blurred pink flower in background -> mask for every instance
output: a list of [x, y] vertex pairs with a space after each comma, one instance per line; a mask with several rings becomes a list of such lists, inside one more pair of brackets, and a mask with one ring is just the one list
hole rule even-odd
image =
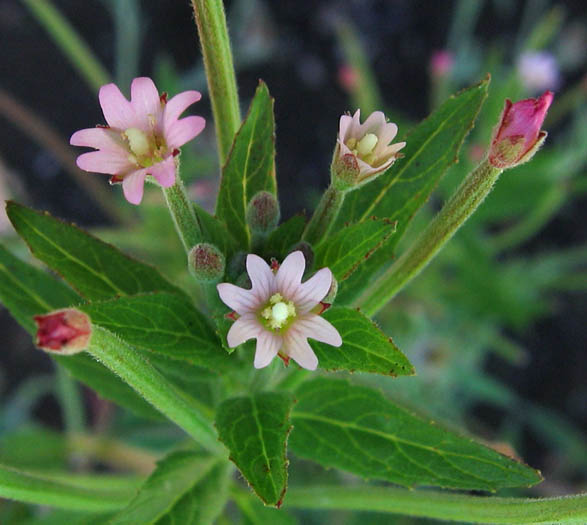
[[533, 94], [539, 92], [546, 90], [554, 90], [558, 88], [561, 81], [561, 77], [558, 64], [556, 58], [551, 53], [545, 52], [528, 52], [522, 54], [519, 58], [517, 65], [518, 74], [526, 90]]
[[454, 54], [447, 50], [437, 50], [432, 53], [429, 65], [429, 72], [434, 77], [443, 77], [448, 75], [453, 69], [455, 62]]

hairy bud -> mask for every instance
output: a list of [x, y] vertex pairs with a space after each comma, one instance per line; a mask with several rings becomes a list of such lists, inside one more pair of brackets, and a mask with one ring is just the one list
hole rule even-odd
[[225, 257], [217, 247], [211, 244], [205, 243], [199, 243], [192, 248], [188, 255], [188, 268], [190, 272], [198, 281], [206, 283], [215, 283], [223, 277], [225, 270]]
[[272, 193], [265, 191], [260, 191], [253, 196], [248, 205], [246, 215], [247, 221], [252, 231], [261, 234], [266, 234], [275, 228], [279, 221], [280, 215], [280, 209], [279, 204], [276, 198]]
[[92, 330], [90, 319], [86, 314], [76, 309], [70, 308], [59, 310], [47, 314], [34, 316], [34, 320], [37, 326], [37, 331], [35, 343], [38, 347], [48, 352], [63, 355], [70, 355], [78, 353], [86, 349], [90, 341]]

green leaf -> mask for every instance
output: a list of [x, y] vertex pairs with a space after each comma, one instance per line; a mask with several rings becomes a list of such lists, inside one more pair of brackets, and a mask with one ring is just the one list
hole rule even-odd
[[92, 323], [102, 327], [119, 336], [130, 345], [158, 353], [174, 359], [185, 360], [193, 364], [208, 367], [214, 370], [228, 368], [231, 364], [229, 357], [222, 348], [219, 338], [204, 316], [184, 297], [166, 293], [153, 293], [122, 297], [117, 299], [80, 305], [79, 309], [90, 315]]
[[538, 472], [472, 440], [444, 429], [431, 421], [427, 421], [391, 403], [381, 393], [366, 387], [353, 385], [345, 381], [320, 378], [303, 384], [296, 392], [297, 403], [292, 412], [294, 431], [290, 439], [290, 447], [297, 455], [317, 462], [326, 467], [336, 467], [364, 477], [380, 479], [406, 486], [427, 485], [459, 489], [495, 490], [499, 488], [533, 485], [542, 480]]
[[71, 356], [51, 356], [75, 378], [85, 384], [98, 393], [101, 398], [111, 401], [129, 410], [138, 416], [153, 420], [161, 420], [163, 416], [115, 374], [87, 353], [82, 353]]
[[265, 84], [260, 82], [250, 106], [248, 114], [236, 136], [227, 162], [223, 169], [216, 209], [216, 216], [226, 224], [242, 249], [248, 249], [250, 242], [250, 234], [246, 221], [246, 209], [249, 201], [258, 192], [263, 190], [276, 194], [275, 167], [275, 158], [273, 101]]
[[286, 491], [287, 481], [286, 443], [290, 428], [289, 415], [293, 400], [289, 394], [278, 392], [263, 392], [255, 395], [228, 399], [218, 407], [216, 423], [220, 439], [230, 451], [230, 458], [237, 466], [256, 493], [267, 504], [279, 507]]
[[339, 347], [335, 347], [310, 339], [309, 341], [318, 358], [320, 368], [327, 370], [344, 370], [365, 372], [396, 376], [401, 375], [414, 375], [414, 370], [411, 364], [390, 338], [385, 335], [372, 321], [357, 310], [341, 307], [331, 307], [323, 315], [338, 331], [344, 343]]
[[182, 294], [184, 293], [169, 282], [153, 267], [126, 256], [113, 246], [103, 242], [75, 226], [51, 217], [48, 213], [41, 213], [13, 202], [7, 202], [7, 213], [15, 229], [28, 245], [33, 255], [59, 274], [83, 296], [91, 300], [101, 300], [123, 295], [131, 295], [144, 292], [161, 291]]
[[[0, 300], [27, 331], [33, 335], [37, 330], [32, 319], [33, 315], [40, 314], [79, 303], [82, 299], [64, 283], [55, 279], [44, 272], [15, 257], [0, 245]], [[160, 414], [155, 410], [121, 380], [85, 353], [71, 356], [50, 356], [62, 365], [77, 379], [91, 387], [102, 397], [129, 409], [140, 416], [160, 420]]]
[[75, 484], [75, 476], [70, 476], [71, 481], [65, 481], [50, 476], [31, 473], [0, 465], [0, 497], [36, 504], [48, 505], [61, 508], [103, 512], [123, 507], [132, 496], [133, 491], [117, 485], [110, 487], [106, 487], [93, 485], [89, 486], [85, 483]]
[[391, 169], [374, 181], [348, 194], [343, 205], [335, 230], [342, 228], [344, 224], [364, 221], [374, 216], [397, 222], [397, 232], [341, 286], [338, 296], [339, 301], [347, 303], [351, 302], [375, 273], [391, 264], [395, 248], [417, 210], [425, 203], [448, 168], [458, 160], [458, 154], [466, 136], [472, 128], [487, 94], [489, 78], [451, 97], [405, 137], [407, 143], [402, 152], [405, 157], [397, 161]]
[[234, 254], [237, 249], [237, 244], [232, 234], [224, 223], [209, 213], [197, 204], [193, 203], [194, 209], [202, 231], [203, 241], [214, 245], [219, 248], [228, 260]]
[[306, 224], [306, 218], [302, 215], [295, 215], [277, 227], [269, 236], [265, 245], [264, 252], [267, 257], [276, 257], [281, 260], [289, 253], [289, 249], [300, 240]]
[[362, 222], [347, 226], [341, 229], [335, 234], [329, 237], [315, 248], [315, 268], [329, 267], [335, 278], [340, 282], [346, 279], [363, 263], [372, 256], [375, 251], [382, 246], [395, 231], [397, 223], [384, 219], [378, 220], [373, 217]]
[[101, 327], [94, 325], [88, 351], [91, 355], [120, 377], [149, 403], [186, 432], [198, 443], [203, 447], [212, 452], [217, 453], [223, 451], [222, 446], [218, 443], [217, 436], [206, 414], [206, 408], [170, 381], [140, 354], [121, 340], [115, 335]]
[[82, 299], [64, 283], [58, 281], [46, 273], [20, 260], [0, 245], [0, 300], [11, 313], [16, 320], [30, 333], [35, 333], [36, 327], [32, 317], [37, 314], [41, 314], [56, 309], [79, 303]]
[[218, 463], [216, 458], [189, 451], [179, 451], [168, 455], [159, 462], [155, 470], [142, 486], [134, 499], [121, 511], [109, 521], [109, 525], [148, 525], [158, 523], [174, 523], [173, 519], [176, 519], [175, 523], [200, 523], [187, 518], [197, 511], [198, 502], [191, 494], [195, 487], [209, 475]]
[[281, 508], [279, 509], [264, 506], [258, 499], [243, 491], [234, 491], [233, 494], [234, 499], [238, 506], [243, 518], [243, 525], [295, 525], [299, 522], [296, 519]]
[[212, 525], [221, 513], [228, 500], [228, 490], [230, 481], [229, 474], [233, 472], [233, 467], [229, 462], [223, 461], [217, 463], [208, 474], [191, 489], [163, 518], [158, 521], [156, 525], [175, 525], [179, 524]]

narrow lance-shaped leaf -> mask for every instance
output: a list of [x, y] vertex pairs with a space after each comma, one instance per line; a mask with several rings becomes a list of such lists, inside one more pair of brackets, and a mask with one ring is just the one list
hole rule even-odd
[[153, 267], [126, 256], [115, 247], [103, 242], [73, 225], [54, 218], [47, 213], [42, 213], [10, 201], [7, 205], [7, 213], [15, 229], [28, 245], [33, 255], [59, 274], [83, 296], [91, 300], [101, 300], [123, 295], [130, 295], [144, 292], [163, 291], [179, 294], [184, 293], [169, 282]]
[[256, 493], [266, 504], [280, 506], [286, 490], [287, 478], [286, 440], [290, 430], [289, 415], [293, 400], [288, 393], [264, 392], [250, 396], [228, 399], [218, 408], [216, 423], [220, 439], [230, 451], [230, 458], [237, 466]]
[[[27, 331], [33, 336], [36, 330], [33, 320], [34, 315], [46, 313], [50, 311], [78, 304], [82, 299], [64, 283], [55, 279], [43, 271], [32, 266], [17, 258], [0, 245], [0, 300]], [[88, 355], [79, 354], [71, 356], [52, 356], [76, 378], [94, 389], [100, 396], [124, 407], [143, 417], [158, 419], [161, 415], [155, 410], [122, 381], [103, 366]]]
[[372, 216], [397, 221], [397, 232], [340, 287], [338, 298], [339, 304], [351, 302], [375, 273], [392, 263], [394, 250], [415, 213], [427, 200], [448, 168], [458, 160], [458, 155], [465, 138], [473, 126], [481, 107], [487, 96], [489, 78], [451, 97], [405, 137], [407, 143], [402, 152], [405, 157], [399, 160], [381, 177], [351, 193], [345, 199], [335, 230], [342, 227], [345, 222], [358, 222], [367, 220]]
[[538, 472], [470, 439], [444, 429], [431, 421], [427, 421], [391, 403], [381, 393], [366, 387], [353, 385], [345, 381], [320, 378], [303, 384], [296, 392], [297, 403], [292, 412], [294, 431], [290, 439], [290, 447], [297, 455], [317, 462], [327, 467], [336, 467], [367, 478], [381, 479], [406, 486], [428, 485], [459, 489], [495, 490], [499, 488], [532, 485], [542, 480]]
[[342, 307], [334, 307], [327, 310], [323, 315], [337, 330], [341, 336], [343, 342], [340, 347], [335, 347], [309, 339], [310, 343], [318, 357], [319, 367], [326, 370], [343, 370], [375, 373], [394, 376], [414, 374], [413, 366], [393, 342], [391, 338], [387, 337], [373, 322], [359, 311]]
[[200, 523], [191, 519], [197, 511], [201, 502], [194, 498], [193, 492], [195, 488], [209, 476], [218, 464], [218, 459], [189, 451], [181, 451], [170, 454], [160, 461], [155, 470], [142, 486], [135, 497], [129, 504], [109, 521], [108, 525], [145, 525], [171, 523]]
[[223, 169], [216, 210], [216, 216], [227, 225], [242, 249], [248, 249], [250, 241], [250, 234], [246, 221], [246, 208], [249, 201], [256, 193], [263, 190], [276, 194], [273, 100], [270, 96], [266, 85], [262, 81], [258, 87], [246, 117], [236, 136], [227, 162]]
[[361, 264], [366, 262], [385, 242], [395, 231], [396, 223], [385, 219], [378, 220], [374, 217], [369, 220], [351, 225], [343, 228], [320, 244], [315, 249], [315, 268], [328, 267], [339, 282], [345, 281]]
[[186, 299], [181, 296], [165, 293], [153, 293], [124, 297], [112, 300], [82, 305], [78, 308], [90, 316], [92, 323], [102, 327], [118, 335], [126, 342], [136, 347], [159, 353], [171, 358], [185, 360], [197, 365], [208, 367], [214, 370], [225, 369], [231, 365], [230, 359], [222, 347], [219, 339], [205, 317]]

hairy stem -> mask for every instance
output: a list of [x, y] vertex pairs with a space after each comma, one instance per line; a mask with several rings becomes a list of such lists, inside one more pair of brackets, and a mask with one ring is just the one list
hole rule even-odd
[[165, 196], [166, 202], [171, 214], [179, 236], [187, 254], [191, 248], [202, 241], [202, 236], [201, 227], [195, 213], [194, 208], [188, 197], [181, 178], [177, 174], [175, 185], [162, 189]]
[[337, 218], [345, 198], [345, 193], [331, 185], [323, 195], [314, 213], [303, 234], [303, 240], [315, 245], [319, 244], [326, 236], [329, 232]]
[[468, 523], [514, 524], [565, 523], [585, 523], [587, 519], [587, 494], [555, 498], [532, 499], [471, 496], [442, 492], [411, 490], [382, 487], [345, 487], [312, 486], [301, 488], [289, 488], [283, 508], [326, 509], [384, 512], [445, 520], [456, 520]]
[[223, 4], [221, 0], [191, 0], [193, 8], [204, 61], [216, 132], [220, 164], [224, 165], [230, 151], [234, 137], [239, 128], [241, 120], [236, 81], [231, 50]]
[[407, 284], [423, 270], [426, 266], [483, 201], [490, 192], [502, 171], [490, 165], [488, 161], [484, 159], [479, 166], [468, 175], [441, 210], [404, 254], [386, 271], [367, 288], [357, 302], [365, 314], [374, 315]]

